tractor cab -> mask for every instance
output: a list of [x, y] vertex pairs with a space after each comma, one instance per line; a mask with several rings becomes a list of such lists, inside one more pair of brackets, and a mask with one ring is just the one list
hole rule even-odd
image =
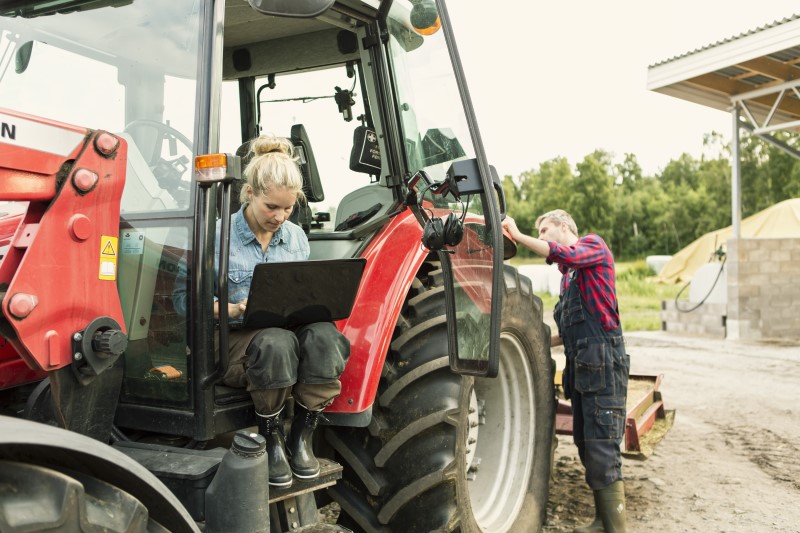
[[[453, 271], [487, 272], [483, 292], [449, 290], [464, 333], [460, 349], [466, 368], [488, 367], [473, 354], [489, 351], [493, 255], [500, 220], [492, 217], [495, 194], [484, 195], [483, 156], [471, 131], [471, 118], [451, 53], [455, 46], [432, 2], [324, 2], [311, 17], [304, 11], [305, 1], [289, 8], [236, 0], [214, 4], [180, 0], [166, 4], [152, 0], [101, 2], [35, 2], [4, 9], [1, 45], [14, 64], [3, 69], [0, 91], [5, 106], [69, 123], [85, 124], [117, 134], [128, 146], [126, 182], [120, 208], [118, 285], [128, 339], [117, 424], [140, 431], [168, 430], [201, 441], [252, 422], [245, 395], [213, 381], [218, 372], [214, 351], [215, 325], [210, 310], [208, 258], [219, 251], [211, 250], [213, 226], [223, 212], [221, 186], [205, 192], [194, 184], [194, 156], [219, 152], [238, 157], [240, 174], [231, 186], [230, 213], [240, 208], [241, 170], [249, 157], [248, 143], [263, 132], [290, 138], [296, 149], [309, 203], [297, 206], [291, 219], [307, 232], [313, 260], [362, 256], [370, 243], [401, 212], [415, 215], [417, 240], [430, 219], [445, 219], [451, 212], [465, 224], [476, 251], [443, 257]], [[463, 194], [433, 195], [455, 161], [471, 161], [472, 189]], [[173, 300], [177, 273], [188, 265], [187, 313], [178, 312]], [[331, 411], [362, 418], [372, 401], [351, 398], [355, 403], [335, 405]], [[453, 327], [452, 342], [457, 348], [459, 337]]]

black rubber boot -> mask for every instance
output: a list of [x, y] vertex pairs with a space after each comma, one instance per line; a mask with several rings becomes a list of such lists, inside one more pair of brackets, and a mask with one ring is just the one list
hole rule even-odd
[[626, 533], [626, 510], [623, 480], [619, 480], [597, 491], [597, 496], [598, 510], [606, 533]]
[[604, 528], [603, 523], [599, 512], [598, 491], [593, 491], [595, 507], [595, 516], [593, 521], [588, 525], [576, 527], [573, 531], [573, 533], [604, 533]]
[[277, 487], [289, 487], [292, 483], [292, 472], [288, 460], [285, 447], [285, 441], [283, 433], [281, 411], [271, 415], [264, 415], [258, 414], [258, 422], [259, 432], [266, 438], [266, 449], [268, 456], [268, 460], [269, 484]]
[[289, 447], [291, 470], [298, 479], [314, 479], [320, 475], [320, 463], [314, 455], [312, 437], [321, 416], [321, 411], [310, 411], [297, 401], [289, 439]]

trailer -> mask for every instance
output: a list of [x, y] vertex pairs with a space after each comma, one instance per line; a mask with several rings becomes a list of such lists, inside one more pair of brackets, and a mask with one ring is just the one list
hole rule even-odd
[[[666, 409], [660, 389], [664, 375], [631, 374], [629, 377], [624, 436], [622, 450], [623, 456], [636, 459], [645, 459], [651, 455], [657, 444], [669, 430], [674, 422], [675, 410]], [[572, 435], [573, 430], [572, 407], [569, 401], [559, 398], [557, 403], [556, 422], [556, 434]], [[556, 387], [560, 390], [561, 370], [556, 375]]]

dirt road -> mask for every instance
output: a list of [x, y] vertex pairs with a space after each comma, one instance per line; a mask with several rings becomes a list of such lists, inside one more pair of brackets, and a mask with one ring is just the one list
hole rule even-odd
[[[628, 532], [771, 532], [800, 532], [800, 350], [800, 343], [741, 342], [677, 336], [660, 332], [626, 333], [628, 351], [632, 360], [632, 373], [645, 374], [663, 373], [665, 377], [661, 388], [667, 409], [676, 409], [674, 426], [646, 461], [624, 460], [623, 469], [628, 497]], [[592, 519], [593, 513], [590, 492], [582, 478], [583, 472], [570, 436], [560, 436], [555, 456], [555, 475], [551, 485], [549, 516], [544, 532], [564, 532]]]

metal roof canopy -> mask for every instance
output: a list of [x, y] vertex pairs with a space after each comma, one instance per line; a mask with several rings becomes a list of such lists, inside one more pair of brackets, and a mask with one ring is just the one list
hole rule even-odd
[[647, 88], [662, 93], [710, 107], [731, 112], [732, 120], [732, 238], [740, 238], [741, 206], [741, 185], [739, 153], [739, 128], [743, 127], [800, 160], [800, 152], [769, 135], [773, 132], [781, 130], [800, 132], [800, 14], [792, 16], [649, 66]]

